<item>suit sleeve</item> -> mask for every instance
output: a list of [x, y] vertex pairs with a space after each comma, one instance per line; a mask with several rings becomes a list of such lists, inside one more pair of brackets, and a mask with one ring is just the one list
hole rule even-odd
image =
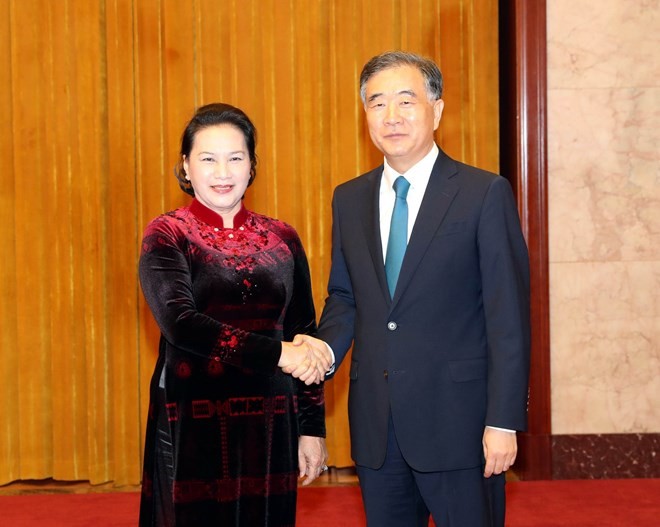
[[488, 395], [486, 425], [515, 430], [525, 430], [527, 425], [527, 402], [530, 358], [529, 269], [528, 252], [522, 232], [514, 198], [508, 181], [500, 176], [492, 181], [484, 199], [478, 229], [478, 245], [488, 351]]
[[335, 364], [337, 369], [351, 347], [354, 336], [354, 324], [356, 308], [352, 285], [343, 251], [342, 244], [340, 209], [340, 200], [336, 189], [333, 199], [332, 208], [333, 212], [331, 266], [328, 284], [328, 294], [319, 324], [319, 332], [318, 337], [329, 344], [335, 355]]

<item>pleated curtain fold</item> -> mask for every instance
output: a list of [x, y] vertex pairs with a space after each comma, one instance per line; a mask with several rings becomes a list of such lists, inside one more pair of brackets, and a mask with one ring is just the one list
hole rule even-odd
[[[437, 59], [445, 75], [446, 107], [437, 141], [450, 155], [485, 168], [498, 171], [497, 1], [493, 0], [189, 0], [1, 0], [0, 5], [0, 160], [0, 245], [3, 251], [0, 273], [0, 484], [19, 479], [85, 480], [126, 485], [139, 483], [149, 380], [157, 354], [158, 331], [141, 294], [136, 273], [142, 231], [150, 218], [188, 202], [173, 176], [182, 128], [197, 106], [216, 100], [241, 106], [258, 126], [258, 175], [245, 200], [248, 208], [290, 222], [301, 235], [310, 263], [317, 311], [322, 309], [330, 263], [331, 197], [335, 186], [381, 163], [382, 157], [370, 143], [357, 90], [360, 68], [373, 54], [400, 47]], [[351, 466], [347, 413], [348, 377], [346, 367], [326, 387], [330, 465]]]

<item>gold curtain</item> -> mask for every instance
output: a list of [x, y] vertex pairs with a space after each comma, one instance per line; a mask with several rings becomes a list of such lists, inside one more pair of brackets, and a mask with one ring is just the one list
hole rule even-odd
[[[172, 175], [181, 130], [197, 105], [219, 100], [240, 106], [253, 118], [258, 130], [258, 177], [248, 192], [247, 207], [289, 222], [298, 230], [309, 255], [316, 306], [320, 314], [330, 263], [330, 204], [333, 187], [380, 163], [382, 158], [370, 143], [358, 94], [358, 75], [365, 60], [382, 51], [401, 47], [436, 58], [446, 78], [446, 107], [438, 138], [445, 150], [460, 159], [494, 171], [498, 169], [497, 0], [0, 0], [0, 99], [1, 133], [0, 242], [4, 252], [0, 272], [0, 399], [4, 413], [0, 425], [0, 481], [49, 478], [136, 485], [139, 481], [149, 381], [156, 355], [158, 332], [139, 290], [136, 268], [142, 229], [152, 217], [188, 202]], [[343, 368], [327, 386], [329, 463], [339, 466], [351, 465], [346, 412], [348, 373]]]

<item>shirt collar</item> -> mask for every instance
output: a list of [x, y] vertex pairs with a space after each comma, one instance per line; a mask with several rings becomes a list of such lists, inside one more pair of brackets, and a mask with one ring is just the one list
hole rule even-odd
[[428, 154], [419, 161], [403, 174], [399, 173], [388, 164], [387, 159], [384, 160], [384, 164], [383, 175], [387, 188], [392, 189], [393, 184], [397, 177], [401, 175], [405, 176], [410, 184], [412, 189], [428, 181], [435, 162], [439, 153], [439, 149], [434, 142], [432, 147]]

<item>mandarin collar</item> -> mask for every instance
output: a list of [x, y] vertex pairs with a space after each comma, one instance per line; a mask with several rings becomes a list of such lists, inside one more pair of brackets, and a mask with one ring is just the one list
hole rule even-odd
[[[214, 227], [225, 229], [224, 222], [221, 216], [204, 205], [196, 199], [193, 200], [189, 207], [190, 212], [200, 220]], [[241, 201], [241, 207], [233, 219], [233, 228], [236, 229], [243, 225], [246, 221], [248, 217], [248, 211]]]

